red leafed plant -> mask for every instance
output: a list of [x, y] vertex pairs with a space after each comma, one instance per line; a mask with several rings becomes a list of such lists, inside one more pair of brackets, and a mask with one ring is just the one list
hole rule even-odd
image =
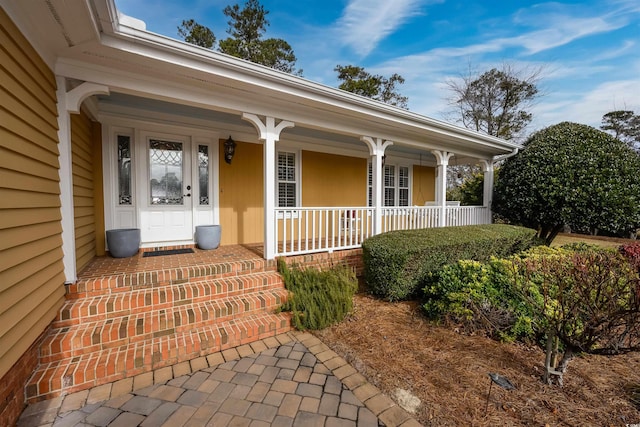
[[626, 258], [627, 258], [636, 270], [640, 272], [640, 242], [634, 242], [634, 243], [622, 245], [619, 248], [620, 253]]

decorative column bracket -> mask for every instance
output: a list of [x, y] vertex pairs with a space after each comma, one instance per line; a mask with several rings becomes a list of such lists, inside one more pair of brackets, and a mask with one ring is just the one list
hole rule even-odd
[[110, 93], [108, 86], [87, 82], [85, 82], [66, 93], [66, 108], [69, 113], [79, 114], [81, 105], [86, 98], [93, 95], [109, 95]]
[[282, 120], [276, 125], [276, 119], [272, 117], [265, 117], [265, 122], [257, 115], [249, 113], [242, 113], [242, 119], [252, 123], [258, 132], [259, 140], [266, 141], [270, 139], [274, 142], [280, 141], [279, 140], [280, 133], [286, 128], [296, 126], [293, 122]]
[[264, 121], [257, 115], [249, 113], [242, 113], [242, 119], [252, 123], [257, 130], [259, 139], [263, 142], [264, 182], [264, 257], [267, 259], [274, 259], [278, 242], [275, 232], [276, 218], [275, 212], [276, 204], [275, 198], [276, 180], [276, 155], [275, 144], [279, 139], [281, 132], [286, 128], [296, 126], [293, 122], [282, 120], [276, 124], [276, 118], [266, 116]]
[[362, 136], [360, 139], [367, 144], [372, 160], [372, 205], [374, 208], [374, 234], [380, 234], [382, 231], [382, 209], [384, 201], [382, 195], [382, 175], [383, 171], [382, 161], [386, 148], [393, 145], [393, 141], [387, 140], [385, 141], [381, 138], [374, 138], [367, 136]]

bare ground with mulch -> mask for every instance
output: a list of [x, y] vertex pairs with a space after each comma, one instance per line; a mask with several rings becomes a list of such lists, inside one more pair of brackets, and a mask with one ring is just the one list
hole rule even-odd
[[[611, 357], [589, 355], [575, 359], [570, 363], [564, 387], [544, 385], [541, 380], [544, 363], [543, 349], [516, 344], [501, 343], [485, 337], [461, 335], [454, 328], [434, 325], [423, 316], [419, 305], [415, 302], [387, 303], [359, 293], [354, 300], [354, 312], [342, 323], [318, 332], [318, 336], [329, 346], [348, 360], [374, 384], [389, 396], [398, 388], [408, 390], [423, 402], [414, 417], [425, 426], [459, 426], [463, 425], [486, 426], [618, 426], [640, 422], [640, 411], [631, 402], [629, 390], [636, 386], [640, 388], [640, 354], [636, 353]], [[507, 391], [493, 385], [488, 406], [487, 402], [490, 380], [487, 373], [500, 373], [517, 386], [516, 390]]]

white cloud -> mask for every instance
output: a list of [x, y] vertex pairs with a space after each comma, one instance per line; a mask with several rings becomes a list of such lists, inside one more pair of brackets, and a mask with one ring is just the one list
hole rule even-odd
[[520, 46], [526, 49], [528, 54], [533, 54], [557, 47], [565, 45], [575, 40], [596, 34], [608, 32], [623, 27], [624, 24], [609, 22], [601, 18], [578, 19], [565, 16], [561, 19], [555, 20], [546, 20], [548, 27], [540, 30], [527, 33], [520, 36], [497, 41], [506, 46]]
[[363, 57], [367, 56], [386, 36], [392, 33], [410, 18], [420, 13], [420, 7], [425, 0], [350, 0], [345, 9], [343, 14], [336, 24], [336, 30], [339, 34], [341, 41], [344, 45], [349, 46]]
[[625, 40], [620, 47], [616, 48], [612, 45], [609, 50], [605, 51], [598, 55], [593, 57], [592, 61], [596, 62], [614, 59], [636, 53], [637, 54], [638, 50], [636, 46], [636, 41], [632, 40]]
[[613, 81], [604, 83], [596, 87], [575, 102], [571, 109], [567, 113], [570, 119], [583, 123], [593, 125], [597, 125], [601, 122], [602, 115], [610, 111], [622, 109], [628, 109], [638, 111], [640, 105], [638, 102], [640, 95], [640, 78], [633, 80]]

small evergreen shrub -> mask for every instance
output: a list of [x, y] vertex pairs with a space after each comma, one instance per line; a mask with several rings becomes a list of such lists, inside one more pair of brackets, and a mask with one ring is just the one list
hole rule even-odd
[[302, 269], [295, 267], [289, 267], [281, 258], [278, 262], [278, 270], [284, 280], [286, 289], [290, 292], [288, 298], [281, 308], [282, 311], [288, 311], [292, 313], [292, 320], [294, 327], [300, 330], [310, 329], [315, 330], [322, 329], [343, 320], [346, 315], [353, 310], [353, 297], [357, 289], [357, 280], [355, 274], [348, 266], [340, 265], [324, 271], [310, 268]]
[[471, 259], [479, 261], [487, 261], [492, 256], [503, 257], [508, 256], [538, 244], [535, 230], [500, 224], [466, 226], [396, 231], [373, 236], [363, 242], [364, 274], [368, 291], [373, 294], [390, 301], [407, 299], [416, 296], [423, 286], [428, 275], [436, 272], [446, 265], [453, 264], [462, 259]]

